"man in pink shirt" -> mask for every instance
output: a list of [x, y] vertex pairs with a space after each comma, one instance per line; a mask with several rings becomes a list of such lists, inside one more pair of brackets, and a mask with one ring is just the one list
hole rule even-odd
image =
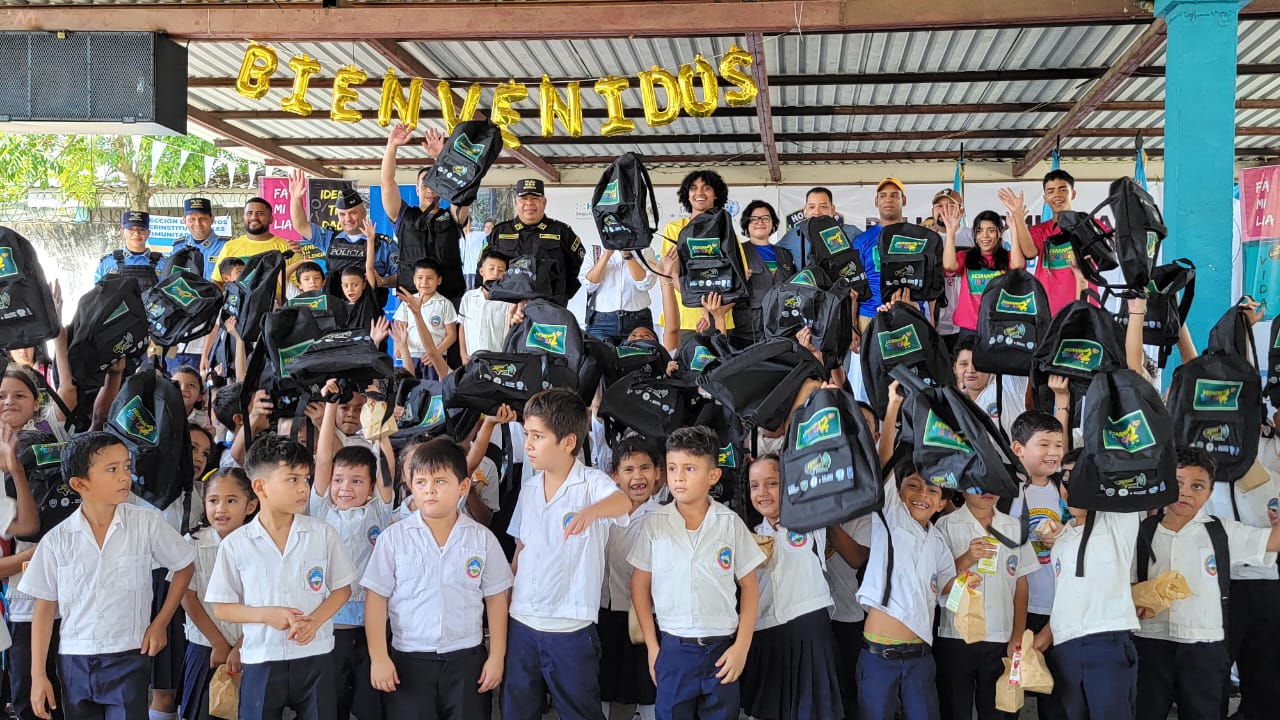
[[[1020, 219], [1011, 218], [1011, 225], [1020, 248], [1028, 260], [1036, 258], [1034, 274], [1044, 287], [1048, 296], [1051, 313], [1055, 315], [1064, 307], [1077, 298], [1077, 282], [1072, 269], [1074, 262], [1073, 252], [1065, 235], [1061, 235], [1056, 220], [1050, 220], [1028, 228]], [[1076, 196], [1074, 177], [1062, 169], [1055, 169], [1045, 175], [1043, 181], [1044, 199], [1057, 218], [1063, 211], [1072, 211], [1072, 202]]]

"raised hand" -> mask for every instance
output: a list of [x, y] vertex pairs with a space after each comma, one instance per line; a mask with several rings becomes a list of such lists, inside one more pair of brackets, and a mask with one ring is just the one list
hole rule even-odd
[[288, 186], [291, 198], [298, 197], [304, 197], [307, 190], [307, 179], [305, 174], [300, 170], [295, 169], [290, 173]]
[[388, 147], [398, 148], [411, 142], [412, 138], [412, 134], [409, 128], [402, 124], [397, 124], [391, 128], [388, 138]]

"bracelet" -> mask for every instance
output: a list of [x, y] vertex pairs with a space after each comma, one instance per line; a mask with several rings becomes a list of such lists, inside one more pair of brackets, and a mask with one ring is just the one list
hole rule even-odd
[[1145, 312], [1129, 312], [1130, 317], [1131, 316], [1136, 315], [1140, 315], [1145, 316]]

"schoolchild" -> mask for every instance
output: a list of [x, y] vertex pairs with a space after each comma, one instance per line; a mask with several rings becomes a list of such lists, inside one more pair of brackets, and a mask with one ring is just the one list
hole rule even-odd
[[242, 625], [241, 657], [243, 672], [240, 688], [239, 720], [280, 719], [287, 706], [302, 720], [335, 720], [337, 699], [334, 684], [332, 619], [349, 597], [355, 571], [342, 546], [338, 532], [324, 522], [305, 515], [311, 491], [307, 483], [313, 469], [311, 454], [299, 443], [271, 433], [256, 439], [245, 456], [245, 473], [250, 477], [260, 508], [257, 517], [221, 541], [204, 600], [213, 606], [215, 619]]
[[598, 638], [596, 630], [609, 524], [627, 524], [630, 501], [604, 472], [585, 466], [577, 457], [582, 440], [587, 436], [589, 410], [574, 390], [559, 388], [536, 393], [524, 408], [525, 456], [536, 473], [522, 485], [508, 531], [518, 542], [513, 563], [515, 570], [505, 676], [502, 692], [502, 714], [505, 720], [536, 720], [540, 718], [544, 696], [549, 691], [561, 718], [568, 720], [603, 720], [598, 675]]
[[[366, 592], [365, 626], [372, 663], [372, 686], [386, 694], [386, 710], [389, 720], [441, 718], [448, 720], [490, 720], [492, 692], [502, 681], [507, 642], [507, 591], [512, 585], [512, 574], [495, 536], [486, 528], [457, 511], [470, 487], [463, 450], [449, 440], [435, 439], [413, 448], [406, 480], [418, 511], [386, 530], [379, 539], [362, 580]], [[488, 615], [489, 648], [483, 646], [482, 620]], [[391, 649], [387, 647], [388, 618], [391, 631]]]
[[826, 562], [826, 532], [796, 533], [780, 524], [780, 464], [777, 456], [767, 455], [751, 463], [748, 472], [751, 503], [763, 519], [755, 531], [758, 536], [773, 539], [768, 559], [757, 569], [760, 591], [759, 613], [742, 685], [742, 706], [750, 716], [759, 720], [814, 720], [845, 717], [850, 711], [843, 708], [836, 649], [828, 610], [834, 605], [824, 573]]
[[[720, 479], [717, 435], [707, 427], [680, 428], [667, 437], [667, 479], [674, 501], [651, 512], [627, 559], [634, 569], [631, 586], [632, 600], [647, 650], [650, 675], [656, 686], [656, 717], [660, 720], [726, 720], [740, 717], [740, 679], [752, 643], [759, 599], [759, 583], [754, 571], [766, 559], [744, 522], [732, 510], [710, 499], [709, 491]], [[740, 604], [735, 598], [740, 588]]]
[[[337, 532], [347, 556], [354, 566], [357, 578], [362, 576], [382, 531], [390, 524], [394, 495], [391, 478], [379, 478], [378, 461], [373, 451], [362, 445], [339, 446], [336, 430], [340, 406], [336, 401], [340, 393], [337, 382], [330, 379], [322, 391], [322, 396], [333, 401], [326, 404], [316, 447], [316, 464], [309, 504], [309, 515], [328, 524]], [[333, 618], [338, 718], [346, 718], [353, 712], [361, 720], [374, 720], [381, 716], [379, 699], [370, 682], [370, 658], [364, 630], [364, 589], [353, 583], [350, 598]], [[391, 452], [388, 441], [383, 452]]]
[[204, 500], [206, 522], [185, 537], [196, 554], [194, 574], [182, 603], [186, 617], [185, 632], [187, 641], [182, 678], [182, 691], [179, 697], [180, 715], [185, 720], [201, 720], [209, 717], [209, 683], [216, 668], [225, 664], [229, 672], [238, 675], [242, 668], [240, 654], [241, 629], [238, 625], [215, 620], [212, 614], [213, 608], [203, 599], [221, 541], [252, 518], [258, 505], [248, 476], [237, 467], [216, 471], [206, 482]]
[[[1137, 709], [1138, 720], [1163, 720], [1176, 702], [1179, 718], [1220, 718], [1231, 662], [1223, 630], [1230, 621], [1229, 603], [1222, 597], [1219, 574], [1238, 564], [1256, 566], [1275, 564], [1275, 552], [1280, 549], [1280, 525], [1264, 528], [1251, 527], [1227, 517], [1215, 517], [1203, 510], [1212, 492], [1217, 464], [1209, 454], [1199, 448], [1178, 448], [1178, 500], [1164, 509], [1160, 516], [1144, 519], [1135, 564], [1135, 580], [1143, 580], [1141, 564], [1147, 558], [1146, 579], [1153, 579], [1164, 571], [1176, 570], [1188, 581], [1192, 594], [1158, 614], [1139, 608], [1140, 629], [1134, 634], [1138, 657]], [[1219, 544], [1229, 557], [1218, 556]]]
[[492, 250], [485, 250], [481, 256], [478, 269], [480, 280], [483, 284], [465, 293], [462, 297], [458, 310], [458, 342], [461, 354], [460, 358], [463, 363], [468, 362], [472, 354], [479, 351], [501, 351], [507, 328], [507, 318], [512, 304], [489, 299], [487, 285], [501, 279], [506, 271], [508, 263], [506, 257]]
[[[82, 497], [80, 508], [46, 534], [38, 545], [18, 589], [36, 599], [31, 628], [31, 707], [38, 717], [49, 718], [50, 705], [61, 705], [64, 718], [145, 717], [148, 713], [148, 691], [153, 658], [167, 643], [167, 626], [180, 604], [193, 572], [194, 551], [157, 512], [130, 504], [131, 466], [129, 449], [118, 439], [104, 432], [89, 432], [73, 437], [63, 449], [62, 470], [70, 488]], [[56, 700], [45, 667], [55, 612], [61, 612], [59, 671], [63, 696]], [[160, 612], [151, 620], [152, 566], [166, 567], [175, 574]]]
[[647, 654], [643, 645], [632, 644], [628, 616], [632, 606], [630, 586], [632, 567], [627, 561], [627, 556], [643, 528], [645, 519], [658, 505], [653, 495], [657, 487], [657, 458], [651, 444], [638, 436], [624, 437], [614, 448], [610, 462], [610, 475], [632, 504], [627, 526], [610, 527], [605, 578], [601, 600], [599, 631], [601, 647], [600, 678], [603, 712], [609, 718], [609, 704], [635, 705], [640, 720], [653, 720], [656, 688], [649, 675]]
[[969, 493], [963, 495], [964, 506], [938, 520], [937, 527], [944, 537], [955, 560], [957, 572], [977, 572], [982, 578], [980, 588], [986, 621], [986, 636], [977, 643], [967, 644], [955, 624], [955, 613], [945, 608], [934, 646], [938, 665], [940, 710], [945, 720], [970, 720], [976, 708], [978, 720], [1008, 720], [1013, 716], [995, 710], [995, 688], [1003, 669], [1002, 659], [1017, 649], [1026, 627], [1028, 576], [1040, 568], [1030, 542], [1010, 549], [991, 534], [993, 528], [1005, 538], [1017, 542], [1021, 535], [1021, 523], [996, 508], [997, 495]]

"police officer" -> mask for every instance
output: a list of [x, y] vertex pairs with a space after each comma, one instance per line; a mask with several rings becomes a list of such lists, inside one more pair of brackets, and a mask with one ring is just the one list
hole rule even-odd
[[[341, 298], [341, 272], [345, 267], [356, 266], [363, 272], [367, 251], [367, 240], [362, 228], [367, 215], [367, 207], [359, 193], [351, 188], [343, 189], [336, 202], [339, 230], [327, 229], [310, 222], [306, 206], [306, 176], [300, 171], [294, 171], [290, 178], [290, 212], [293, 225], [303, 240], [325, 253], [328, 265], [326, 286], [330, 294]], [[378, 234], [374, 269], [378, 275], [378, 303], [380, 307], [386, 302], [387, 288], [395, 287], [397, 278], [397, 248], [392, 238]]]
[[212, 230], [213, 218], [212, 202], [206, 198], [192, 198], [184, 201], [184, 222], [188, 230], [188, 235], [177, 240], [173, 246], [174, 254], [188, 247], [193, 247], [201, 251], [205, 264], [203, 275], [204, 279], [211, 280], [216, 260], [229, 238], [216, 235]]
[[515, 184], [515, 205], [516, 219], [503, 222], [495, 226], [489, 238], [488, 248], [512, 258], [523, 255], [536, 255], [540, 273], [544, 267], [551, 267], [551, 284], [554, 302], [564, 306], [580, 287], [579, 275], [585, 253], [581, 240], [567, 224], [545, 216], [546, 201], [543, 181], [536, 179], [523, 179]]
[[95, 272], [95, 282], [101, 281], [106, 277], [116, 275], [135, 278], [141, 291], [145, 291], [156, 284], [160, 262], [162, 258], [162, 254], [148, 250], [147, 243], [150, 234], [149, 225], [149, 213], [135, 210], [127, 210], [122, 213], [121, 234], [126, 246], [102, 257]]

